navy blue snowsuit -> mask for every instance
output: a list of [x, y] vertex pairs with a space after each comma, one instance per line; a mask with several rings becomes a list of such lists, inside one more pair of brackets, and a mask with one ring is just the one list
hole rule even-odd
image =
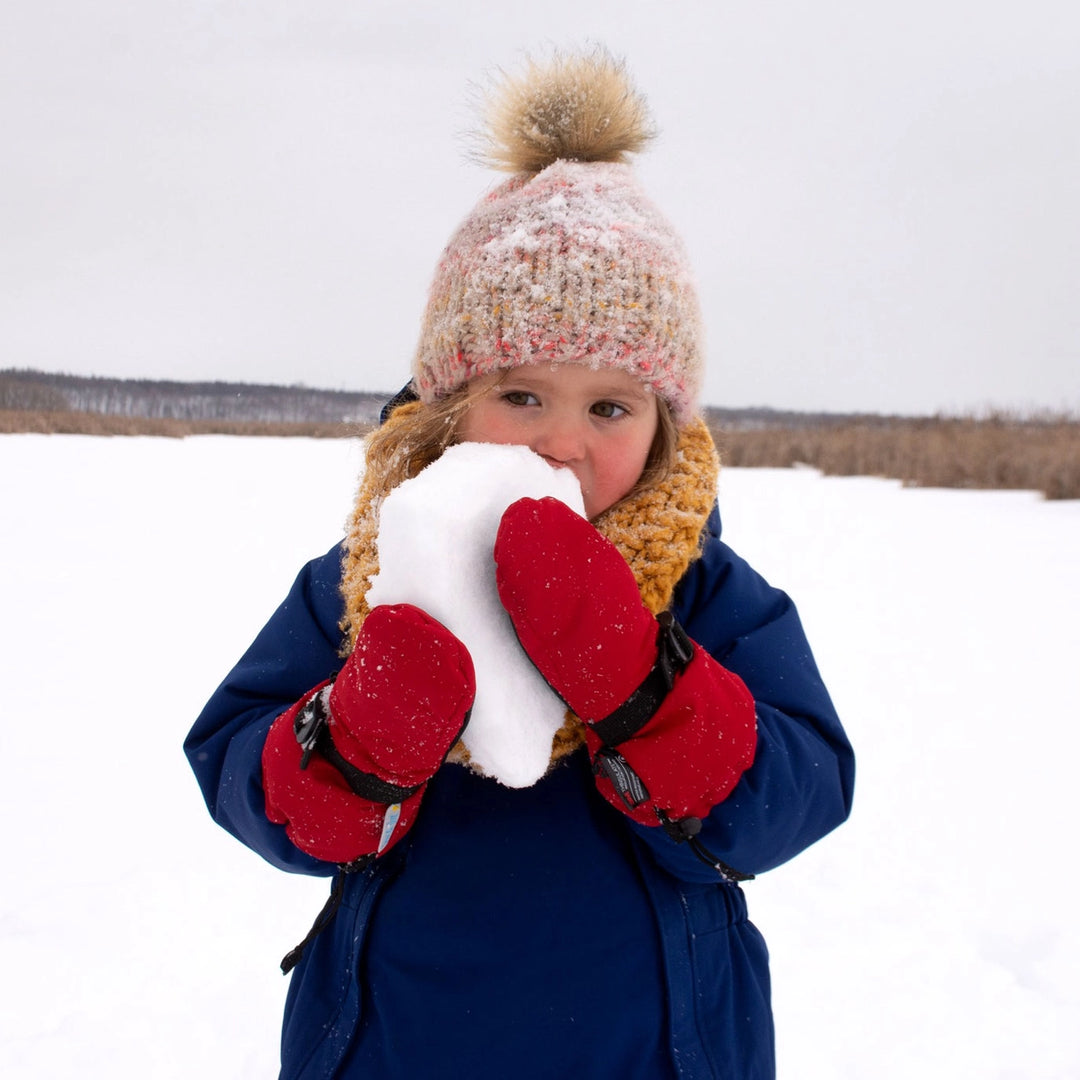
[[[624, 1080], [768, 1080], [775, 1074], [767, 950], [747, 915], [743, 892], [658, 829], [636, 826], [596, 793], [584, 751], [579, 749], [532, 787], [514, 791], [456, 765], [445, 765], [430, 784], [416, 825], [403, 841], [365, 871], [349, 875], [339, 914], [309, 948], [291, 979], [282, 1037], [282, 1078], [361, 1077], [370, 1080], [613, 1078]], [[713, 511], [704, 550], [677, 587], [672, 610], [692, 638], [745, 681], [757, 703], [758, 741], [755, 762], [732, 793], [706, 820], [700, 839], [730, 867], [756, 875], [787, 861], [842, 822], [850, 810], [855, 762], [791, 602], [720, 541], [719, 514]], [[264, 815], [260, 755], [269, 724], [284, 710], [339, 667], [341, 548], [305, 566], [288, 596], [205, 707], [184, 745], [214, 819], [271, 863], [288, 871], [330, 876], [336, 868], [305, 855]]]

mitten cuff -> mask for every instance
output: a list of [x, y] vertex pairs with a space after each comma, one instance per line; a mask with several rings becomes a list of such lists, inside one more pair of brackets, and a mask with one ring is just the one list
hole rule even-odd
[[597, 776], [598, 788], [607, 800], [640, 824], [653, 826], [690, 817], [703, 819], [712, 808], [727, 798], [753, 760], [757, 741], [755, 706], [752, 696], [740, 678], [720, 665], [700, 647], [695, 647], [694, 657], [678, 677], [676, 683], [652, 718], [635, 734], [614, 747], [602, 743], [588, 724], [584, 734]]

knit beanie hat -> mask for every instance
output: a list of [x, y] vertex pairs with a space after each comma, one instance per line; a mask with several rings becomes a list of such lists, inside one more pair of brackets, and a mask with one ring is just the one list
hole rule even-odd
[[426, 402], [445, 396], [472, 378], [534, 362], [573, 363], [625, 371], [641, 380], [668, 403], [680, 427], [693, 416], [702, 378], [703, 350], [698, 303], [683, 244], [640, 187], [627, 159], [654, 135], [643, 98], [633, 89], [622, 65], [602, 51], [530, 63], [521, 78], [506, 78], [489, 100], [485, 160], [513, 175], [481, 200], [451, 238], [438, 265], [427, 304], [413, 371], [417, 393]]

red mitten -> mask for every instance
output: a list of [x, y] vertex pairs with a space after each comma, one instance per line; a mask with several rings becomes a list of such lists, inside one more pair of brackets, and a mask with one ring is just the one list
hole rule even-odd
[[414, 822], [427, 781], [434, 775], [465, 728], [475, 693], [474, 667], [465, 646], [446, 628], [416, 607], [407, 604], [375, 607], [365, 619], [354, 649], [333, 684], [322, 684], [273, 723], [263, 748], [262, 763], [267, 818], [285, 826], [289, 837], [298, 848], [320, 859], [345, 864], [386, 851], [402, 838]]
[[586, 740], [600, 791], [610, 803], [644, 826], [703, 817], [727, 796], [753, 760], [756, 743], [755, 701], [741, 680], [692, 642], [666, 612], [657, 620], [642, 603], [634, 575], [616, 547], [584, 519], [554, 498], [518, 500], [504, 512], [495, 544], [497, 589], [523, 647], [546, 681], [586, 724]]

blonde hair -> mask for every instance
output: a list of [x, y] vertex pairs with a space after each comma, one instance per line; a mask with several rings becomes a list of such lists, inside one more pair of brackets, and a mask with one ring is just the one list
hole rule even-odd
[[[366, 468], [385, 478], [387, 492], [413, 477], [440, 457], [448, 447], [460, 441], [459, 433], [462, 420], [476, 398], [493, 391], [501, 380], [478, 391], [466, 385], [431, 403], [410, 403], [410, 423], [403, 425], [382, 425], [366, 438]], [[632, 498], [644, 489], [661, 482], [669, 475], [674, 465], [679, 434], [670, 408], [663, 398], [657, 397], [657, 428], [641, 475], [624, 499]]]
[[366, 471], [373, 471], [385, 478], [385, 491], [392, 490], [405, 480], [410, 479], [440, 457], [447, 447], [457, 442], [460, 422], [470, 404], [469, 388], [463, 387], [432, 403], [410, 402], [398, 407], [410, 409], [409, 424], [383, 424], [366, 436]]

